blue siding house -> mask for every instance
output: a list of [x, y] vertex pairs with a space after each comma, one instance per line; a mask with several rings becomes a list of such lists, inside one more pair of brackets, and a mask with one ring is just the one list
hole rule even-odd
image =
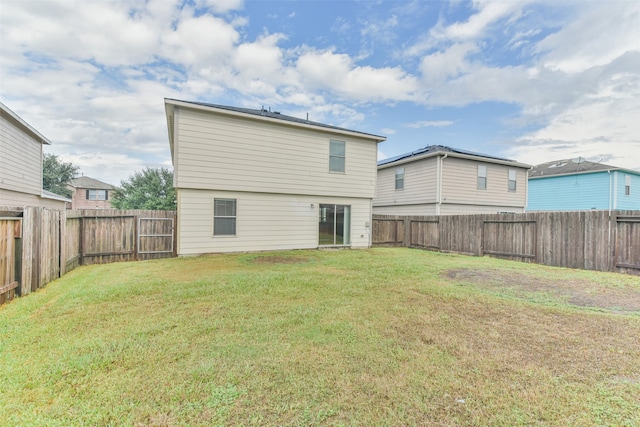
[[640, 171], [628, 169], [592, 162], [581, 159], [560, 160], [537, 165], [529, 173], [528, 182], [529, 186], [527, 211], [559, 211], [596, 209], [601, 210], [640, 210]]

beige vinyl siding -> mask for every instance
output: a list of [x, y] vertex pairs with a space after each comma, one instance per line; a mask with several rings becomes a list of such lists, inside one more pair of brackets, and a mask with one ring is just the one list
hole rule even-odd
[[[302, 196], [294, 196], [281, 194], [212, 190], [178, 189], [178, 255], [195, 255], [208, 253], [318, 248], [318, 219], [320, 203], [351, 205], [351, 248], [369, 248], [369, 227], [371, 219], [371, 208], [370, 199], [358, 198]], [[237, 204], [236, 236], [213, 236], [213, 198], [235, 199]]]
[[[443, 169], [442, 202], [448, 204], [457, 204], [466, 205], [471, 203], [480, 206], [510, 206], [524, 209], [526, 201], [526, 169], [486, 162], [448, 157], [443, 160]], [[478, 165], [485, 165], [487, 169], [487, 187], [485, 191], [477, 189]], [[517, 169], [517, 187], [515, 193], [508, 190], [508, 169]]]
[[[410, 204], [416, 204], [435, 203], [437, 195], [437, 157], [433, 157], [426, 159], [380, 169], [378, 170], [376, 195], [373, 201], [373, 206], [388, 206]], [[404, 167], [404, 188], [400, 190], [395, 190], [395, 171], [400, 167]]]
[[441, 215], [456, 215], [479, 214], [493, 214], [503, 212], [524, 213], [524, 208], [520, 206], [497, 206], [493, 205], [489, 206], [469, 204], [441, 204]]
[[31, 194], [11, 191], [0, 188], [0, 206], [9, 207], [18, 207], [33, 206], [44, 207], [52, 209], [65, 209], [65, 202], [44, 198]]
[[[377, 145], [375, 141], [321, 131], [297, 128], [284, 124], [270, 123], [246, 118], [192, 110], [185, 108], [176, 108], [175, 162], [176, 166], [176, 187], [183, 188], [276, 193], [329, 196], [336, 194], [347, 197], [373, 197], [375, 190]], [[346, 141], [346, 173], [329, 173], [329, 139]]]
[[432, 204], [401, 205], [397, 206], [373, 206], [373, 214], [390, 215], [436, 215], [436, 204], [430, 203]]
[[0, 119], [0, 189], [12, 190], [37, 196], [41, 195], [42, 183], [42, 144], [29, 136], [2, 115]]

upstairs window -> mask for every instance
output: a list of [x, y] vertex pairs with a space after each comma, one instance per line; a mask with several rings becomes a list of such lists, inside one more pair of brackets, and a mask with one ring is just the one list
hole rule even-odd
[[345, 173], [345, 141], [330, 140], [330, 147], [329, 168], [330, 172], [338, 172]]
[[232, 236], [236, 235], [236, 220], [237, 218], [236, 199], [220, 199], [216, 198], [214, 201], [214, 236]]
[[477, 188], [480, 190], [486, 190], [487, 186], [487, 166], [485, 165], [478, 165], [477, 174]]
[[402, 190], [404, 187], [404, 167], [400, 167], [402, 168], [397, 168], [395, 172], [395, 189], [398, 190]]
[[631, 180], [631, 176], [629, 175], [625, 175], [625, 196], [630, 196]]
[[86, 199], [88, 200], [97, 201], [101, 201], [108, 200], [108, 194], [107, 190], [86, 190]]
[[508, 172], [508, 191], [513, 192], [515, 192], [517, 188], [517, 171], [514, 169], [509, 169]]

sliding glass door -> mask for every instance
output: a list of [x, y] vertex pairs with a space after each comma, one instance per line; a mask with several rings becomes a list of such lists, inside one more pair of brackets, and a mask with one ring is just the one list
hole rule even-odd
[[319, 215], [319, 246], [338, 245], [350, 245], [350, 206], [344, 205], [324, 204], [320, 204]]

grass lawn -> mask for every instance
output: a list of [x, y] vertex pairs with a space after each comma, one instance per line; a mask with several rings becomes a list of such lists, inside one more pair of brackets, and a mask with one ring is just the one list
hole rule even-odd
[[370, 250], [307, 251], [211, 256], [81, 267], [33, 294], [0, 307], [0, 426], [208, 426], [215, 425], [512, 426], [517, 425], [640, 426], [640, 278], [632, 276], [554, 268], [487, 258], [476, 258], [415, 250], [378, 248]]

